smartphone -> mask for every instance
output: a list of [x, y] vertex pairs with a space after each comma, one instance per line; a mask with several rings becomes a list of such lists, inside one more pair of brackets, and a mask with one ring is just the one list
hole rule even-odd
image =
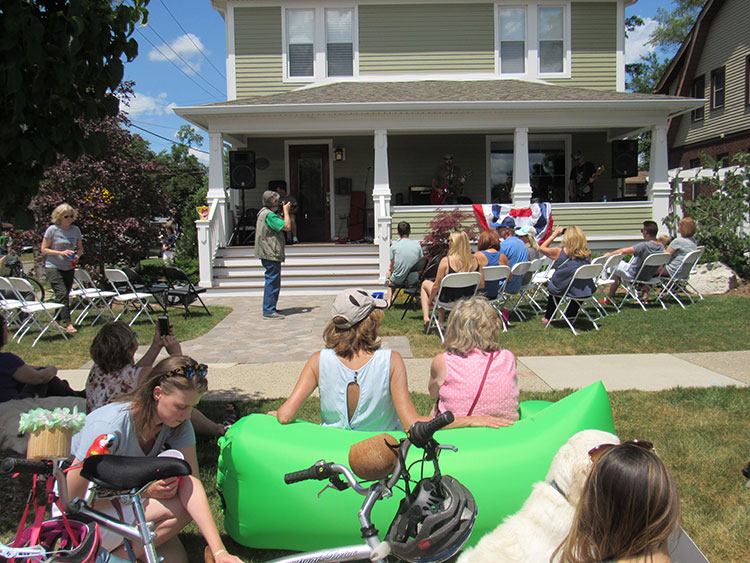
[[161, 336], [167, 336], [170, 332], [170, 325], [168, 316], [158, 316], [158, 324], [159, 332]]

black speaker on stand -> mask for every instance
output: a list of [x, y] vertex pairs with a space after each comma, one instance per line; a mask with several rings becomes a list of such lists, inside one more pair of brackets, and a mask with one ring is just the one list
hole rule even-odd
[[230, 239], [229, 245], [247, 244], [254, 231], [254, 219], [248, 216], [247, 210], [245, 204], [245, 190], [256, 188], [256, 181], [255, 152], [248, 150], [229, 151], [229, 174], [230, 188], [241, 190], [241, 201], [242, 213], [233, 233]]
[[612, 142], [612, 178], [624, 178], [638, 176], [638, 140], [618, 140]]

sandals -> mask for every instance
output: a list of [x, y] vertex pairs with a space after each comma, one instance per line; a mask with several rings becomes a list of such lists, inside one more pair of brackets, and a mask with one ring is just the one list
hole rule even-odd
[[235, 404], [230, 402], [226, 404], [224, 414], [221, 423], [226, 430], [238, 420], [238, 409]]
[[62, 330], [68, 334], [74, 334], [78, 333], [78, 330], [72, 325], [68, 325], [67, 327]]

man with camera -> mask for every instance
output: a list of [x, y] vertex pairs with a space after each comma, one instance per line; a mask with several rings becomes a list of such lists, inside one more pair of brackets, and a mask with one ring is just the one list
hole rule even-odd
[[281, 198], [281, 202], [282, 208], [285, 203], [290, 202], [289, 214], [291, 226], [290, 235], [287, 235], [287, 244], [294, 244], [298, 243], [296, 217], [298, 206], [296, 198], [288, 193], [285, 185], [280, 185], [275, 189]]

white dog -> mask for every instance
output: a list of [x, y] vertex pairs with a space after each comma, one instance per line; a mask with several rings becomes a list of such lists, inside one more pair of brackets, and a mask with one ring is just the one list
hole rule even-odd
[[518, 513], [506, 518], [501, 525], [481, 539], [475, 547], [465, 550], [458, 559], [458, 563], [548, 563], [554, 551], [567, 535], [573, 521], [576, 507], [591, 465], [588, 451], [598, 445], [606, 443], [619, 444], [620, 440], [613, 434], [597, 430], [584, 430], [571, 437], [559, 450], [554, 457], [545, 481], [535, 483], [531, 494]]

